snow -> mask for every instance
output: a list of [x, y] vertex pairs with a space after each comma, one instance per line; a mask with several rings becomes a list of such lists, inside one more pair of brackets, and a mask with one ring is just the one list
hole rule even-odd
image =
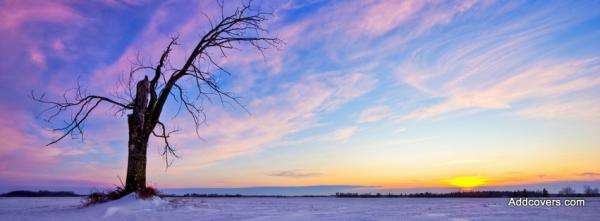
[[150, 199], [142, 200], [138, 199], [136, 195], [132, 193], [118, 200], [102, 204], [95, 205], [85, 209], [96, 211], [105, 211], [103, 218], [107, 218], [116, 215], [130, 215], [138, 213], [142, 213], [146, 211], [152, 211], [158, 209], [162, 206], [168, 205], [168, 202], [159, 198], [160, 197], [154, 197]]
[[172, 198], [161, 199], [157, 197], [146, 200], [137, 199], [136, 195], [129, 195], [121, 199], [80, 209], [81, 198], [0, 198], [0, 220], [141, 220], [145, 221], [162, 220], [243, 220], [247, 221], [296, 220], [415, 220], [419, 221], [438, 220], [464, 221], [479, 220], [597, 220], [600, 215], [600, 198], [586, 198], [585, 207], [508, 207], [508, 198], [468, 199], [399, 198], [374, 198], [368, 199], [321, 197], [311, 198]]

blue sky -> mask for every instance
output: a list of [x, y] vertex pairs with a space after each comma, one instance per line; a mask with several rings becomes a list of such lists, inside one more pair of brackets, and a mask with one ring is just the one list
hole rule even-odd
[[[162, 118], [170, 127], [182, 130], [172, 138], [181, 157], [167, 170], [158, 152], [161, 146], [157, 139], [150, 142], [148, 179], [151, 185], [168, 188], [187, 187], [299, 186], [306, 185], [359, 185], [392, 188], [448, 187], [455, 177], [476, 177], [489, 186], [524, 185], [529, 183], [598, 180], [600, 164], [595, 158], [599, 153], [600, 85], [600, 5], [595, 1], [359, 1], [256, 1], [253, 5], [274, 13], [265, 25], [271, 35], [281, 38], [286, 44], [266, 51], [264, 56], [244, 45], [218, 61], [234, 75], [216, 74], [223, 86], [238, 95], [250, 114], [233, 105], [204, 102], [208, 119], [198, 132], [204, 141], [197, 137], [189, 117], [184, 114], [174, 118], [178, 105], [172, 101]], [[65, 88], [74, 86], [77, 79], [92, 93], [110, 96], [120, 91], [116, 84], [137, 58], [147, 64], [154, 64], [172, 35], [179, 35], [181, 45], [175, 48], [172, 65], [181, 64], [190, 48], [209, 27], [206, 16], [215, 17], [220, 13], [214, 1], [102, 1], [80, 2], [0, 1], [1, 57], [0, 130], [5, 137], [0, 148], [0, 186], [48, 185], [100, 186], [116, 183], [125, 173], [127, 140], [125, 118], [117, 115], [108, 107], [97, 112], [88, 123], [85, 140], [70, 140], [48, 147], [43, 145], [58, 135], [42, 129], [50, 126], [35, 115], [44, 108], [27, 98], [31, 90], [57, 98]], [[227, 1], [225, 12], [240, 4]]]

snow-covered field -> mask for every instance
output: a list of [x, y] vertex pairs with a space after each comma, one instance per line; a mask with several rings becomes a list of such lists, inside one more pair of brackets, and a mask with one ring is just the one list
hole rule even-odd
[[145, 221], [158, 220], [245, 220], [249, 221], [294, 220], [451, 220], [455, 221], [476, 220], [600, 220], [600, 198], [587, 198], [584, 207], [511, 207], [507, 205], [509, 198], [474, 199], [390, 198], [369, 199], [321, 197], [317, 198], [174, 198], [147, 200], [138, 200], [131, 196], [117, 201], [85, 208], [78, 208], [80, 198], [0, 198], [0, 220], [141, 220]]

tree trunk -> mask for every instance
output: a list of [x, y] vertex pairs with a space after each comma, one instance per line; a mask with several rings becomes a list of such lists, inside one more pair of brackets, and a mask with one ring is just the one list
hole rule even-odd
[[130, 132], [130, 138], [128, 156], [128, 162], [125, 189], [126, 192], [136, 192], [146, 187], [146, 167], [147, 159], [146, 155], [147, 151], [147, 139], [140, 139], [134, 136]]
[[128, 147], [129, 148], [128, 155], [128, 163], [125, 187], [125, 192], [136, 192], [146, 187], [146, 165], [147, 159], [146, 155], [147, 151], [147, 147], [150, 131], [145, 130], [144, 125], [147, 106], [148, 84], [148, 77], [138, 82], [137, 87], [136, 96], [134, 102], [133, 112], [128, 115], [129, 136]]

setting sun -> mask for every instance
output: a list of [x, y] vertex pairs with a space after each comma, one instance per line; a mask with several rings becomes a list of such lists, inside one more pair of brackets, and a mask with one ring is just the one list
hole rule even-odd
[[464, 176], [462, 177], [456, 177], [448, 180], [448, 183], [453, 186], [459, 187], [463, 189], [472, 189], [472, 188], [480, 186], [486, 183], [487, 179], [477, 176]]

